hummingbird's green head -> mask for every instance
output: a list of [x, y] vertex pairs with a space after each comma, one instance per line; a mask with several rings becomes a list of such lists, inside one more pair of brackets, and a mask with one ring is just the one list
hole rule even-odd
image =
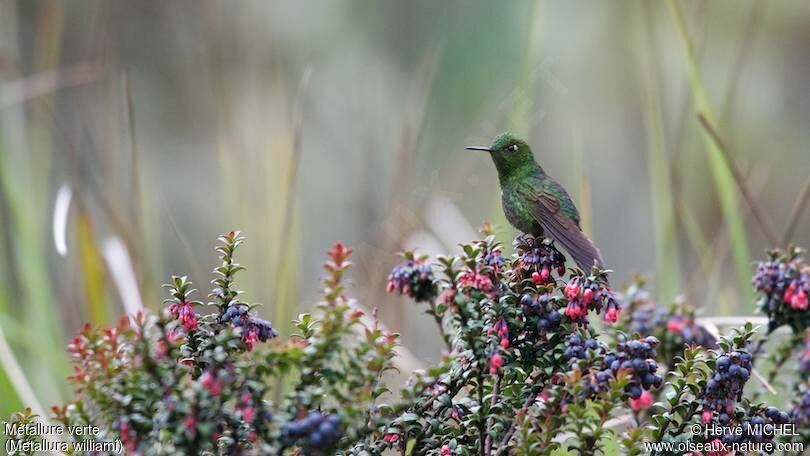
[[535, 161], [530, 147], [526, 142], [510, 132], [506, 132], [498, 135], [494, 138], [490, 146], [486, 147], [467, 147], [468, 150], [479, 150], [489, 152], [498, 172], [501, 182], [521, 171], [533, 169], [538, 166]]

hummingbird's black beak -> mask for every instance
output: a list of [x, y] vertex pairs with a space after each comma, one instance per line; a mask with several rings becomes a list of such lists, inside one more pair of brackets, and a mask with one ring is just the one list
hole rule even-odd
[[472, 146], [468, 146], [464, 149], [471, 150], [480, 151], [484, 151], [491, 152], [491, 149], [487, 147]]

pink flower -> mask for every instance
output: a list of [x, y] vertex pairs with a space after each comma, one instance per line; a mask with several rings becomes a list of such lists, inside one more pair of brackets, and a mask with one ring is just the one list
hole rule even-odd
[[799, 290], [792, 298], [791, 303], [791, 307], [795, 310], [808, 310], [808, 298], [804, 290]]
[[671, 318], [667, 323], [667, 330], [670, 332], [676, 333], [680, 333], [682, 329], [683, 324], [681, 320], [678, 318]]
[[565, 315], [573, 320], [578, 320], [585, 316], [586, 312], [584, 308], [579, 306], [574, 301], [568, 304], [565, 310]]
[[247, 331], [247, 333], [244, 337], [244, 341], [247, 346], [248, 350], [248, 351], [252, 351], [255, 346], [256, 342], [258, 338], [256, 331], [255, 331], [251, 329]]
[[466, 272], [459, 277], [459, 284], [463, 286], [467, 286], [475, 288], [483, 292], [488, 293], [492, 291], [493, 287], [492, 280], [487, 276], [474, 272]]
[[193, 415], [189, 414], [184, 419], [184, 426], [186, 430], [192, 437], [196, 435], [197, 427], [196, 420]]
[[170, 313], [176, 315], [181, 322], [186, 331], [197, 328], [198, 324], [195, 312], [194, 314], [193, 304], [187, 301], [172, 304], [169, 308]]
[[579, 286], [575, 283], [569, 283], [565, 288], [564, 293], [567, 298], [571, 300], [575, 299], [578, 295], [579, 291]]
[[137, 441], [134, 429], [132, 429], [128, 422], [122, 422], [119, 426], [119, 430], [120, 438], [125, 448], [129, 452], [134, 453], [137, 448]]
[[612, 308], [608, 309], [605, 315], [604, 320], [608, 323], [613, 324], [617, 322], [619, 315], [619, 310], [616, 308]]
[[166, 356], [168, 351], [168, 347], [166, 343], [163, 339], [158, 339], [154, 345], [155, 357], [160, 360], [164, 359]]
[[639, 398], [630, 400], [631, 409], [636, 412], [648, 408], [652, 405], [654, 401], [653, 397], [648, 391], [644, 390]]
[[594, 293], [592, 289], [588, 288], [583, 294], [583, 301], [586, 305], [592, 301]]
[[498, 353], [494, 353], [489, 359], [489, 371], [492, 375], [496, 374], [503, 364], [503, 357]]
[[784, 301], [792, 304], [793, 298], [796, 292], [796, 286], [795, 281], [788, 286], [788, 287], [783, 296]]
[[708, 409], [704, 410], [701, 416], [701, 418], [704, 423], [705, 424], [709, 424], [712, 420], [713, 412], [711, 409]]
[[214, 396], [218, 396], [221, 392], [221, 384], [211, 371], [207, 371], [203, 373], [200, 379], [202, 386], [207, 390]]
[[388, 443], [392, 444], [398, 442], [400, 438], [400, 434], [391, 433], [389, 433], [384, 435], [383, 440]]
[[457, 290], [454, 288], [449, 288], [441, 293], [439, 297], [439, 301], [444, 304], [450, 304], [453, 300], [457, 293]]
[[452, 454], [449, 445], [446, 444], [442, 446], [440, 450], [440, 455], [444, 456], [448, 456]]

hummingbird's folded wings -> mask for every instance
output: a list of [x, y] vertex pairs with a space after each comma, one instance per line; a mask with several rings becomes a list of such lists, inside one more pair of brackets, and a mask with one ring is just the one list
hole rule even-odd
[[604, 268], [604, 265], [599, 251], [593, 243], [581, 230], [577, 220], [566, 214], [560, 204], [559, 196], [554, 195], [545, 190], [536, 190], [525, 186], [522, 192], [526, 198], [528, 208], [532, 215], [549, 235], [559, 242], [571, 256], [576, 264], [587, 273], [595, 263]]

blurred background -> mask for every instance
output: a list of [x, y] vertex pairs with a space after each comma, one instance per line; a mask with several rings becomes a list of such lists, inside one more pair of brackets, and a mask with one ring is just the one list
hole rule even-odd
[[83, 323], [106, 324], [141, 306], [157, 311], [164, 296], [160, 285], [173, 274], [188, 274], [206, 296], [218, 233], [240, 228], [248, 241], [237, 257], [246, 268], [239, 285], [283, 334], [290, 334], [289, 321], [317, 301], [325, 250], [338, 240], [355, 249], [352, 293], [365, 308], [379, 307], [382, 322], [403, 334], [403, 345], [421, 360], [436, 360], [442, 347], [430, 320], [411, 304], [385, 294], [385, 278], [400, 249], [414, 247], [425, 253], [454, 253], [486, 220], [502, 226], [499, 235], [508, 247], [514, 234], [501, 215], [496, 173], [487, 155], [463, 151], [464, 145], [487, 145], [494, 135], [508, 128], [526, 137], [543, 167], [569, 190], [583, 214], [583, 228], [593, 237], [620, 286], [642, 272], [662, 304], [682, 295], [708, 315], [750, 315], [753, 309], [750, 275], [767, 248], [793, 242], [810, 246], [810, 214], [802, 213], [810, 171], [810, 3], [802, 1], [589, 2], [585, 1], [343, 1], [321, 2], [267, 1], [0, 1], [0, 416], [26, 405], [49, 406], [70, 396], [64, 380], [70, 372], [63, 346]]

